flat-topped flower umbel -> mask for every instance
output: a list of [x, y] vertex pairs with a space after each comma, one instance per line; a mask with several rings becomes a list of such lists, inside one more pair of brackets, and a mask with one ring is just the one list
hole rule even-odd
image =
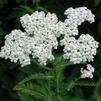
[[[36, 58], [37, 58], [39, 63], [42, 65], [46, 65], [48, 60], [51, 61], [55, 58], [52, 52], [53, 52], [54, 49], [57, 49], [58, 45], [64, 46], [63, 53], [64, 51], [63, 55], [64, 59], [67, 59], [74, 64], [78, 64], [82, 62], [87, 62], [93, 61], [94, 56], [96, 55], [98, 46], [98, 42], [95, 41], [93, 37], [88, 34], [83, 34], [77, 39], [74, 37], [79, 34], [78, 27], [85, 21], [89, 21], [87, 22], [93, 23], [94, 21], [94, 17], [95, 17], [90, 10], [85, 7], [74, 8], [76, 9], [71, 8], [67, 9], [64, 14], [66, 15], [66, 19], [63, 22], [59, 20], [56, 14], [48, 12], [46, 15], [45, 12], [41, 11], [41, 12], [36, 11], [32, 14], [31, 15], [27, 14], [20, 18], [20, 19], [22, 26], [25, 30], [25, 32], [23, 32], [20, 30], [15, 29], [9, 34], [5, 36], [5, 45], [1, 48], [0, 57], [7, 59], [9, 59], [13, 62], [15, 62], [15, 63], [19, 61], [22, 67], [30, 64], [31, 62], [31, 58], [29, 57]], [[60, 40], [57, 39], [60, 37], [62, 36], [64, 37]]]

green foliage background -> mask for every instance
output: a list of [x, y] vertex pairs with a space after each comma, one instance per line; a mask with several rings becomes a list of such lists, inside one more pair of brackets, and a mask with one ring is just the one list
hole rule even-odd
[[[8, 60], [2, 59], [0, 57], [0, 101], [101, 101], [101, 0], [0, 0], [0, 47], [4, 45], [4, 36], [9, 33], [10, 33], [11, 30], [16, 29], [22, 28], [20, 24], [19, 17], [20, 17], [27, 13], [31, 14], [32, 13], [37, 10], [39, 11], [52, 12], [56, 13], [60, 20], [64, 20], [64, 16], [63, 14], [65, 10], [66, 9], [70, 7], [77, 7], [86, 6], [90, 9], [92, 10], [96, 17], [95, 16], [96, 22], [91, 25], [87, 23], [82, 24], [82, 26], [78, 29], [80, 30], [80, 34], [84, 33], [88, 33], [93, 36], [99, 43], [100, 41], [98, 52], [96, 57], [95, 58], [94, 63], [92, 63], [96, 70], [94, 74], [94, 78], [92, 80], [88, 79], [82, 80], [78, 80], [78, 76], [79, 74], [80, 68], [85, 66], [85, 64], [76, 65], [72, 65], [68, 63], [68, 61], [63, 60], [61, 56], [62, 55], [57, 55], [55, 60], [51, 63], [49, 63], [49, 68], [40, 66], [37, 62], [36, 60], [32, 60], [32, 64], [23, 68], [21, 68], [19, 64], [16, 64], [12, 63]], [[61, 49], [57, 52], [57, 54], [61, 53]], [[56, 90], [56, 94], [54, 93]], [[55, 69], [50, 69], [53, 68]]]

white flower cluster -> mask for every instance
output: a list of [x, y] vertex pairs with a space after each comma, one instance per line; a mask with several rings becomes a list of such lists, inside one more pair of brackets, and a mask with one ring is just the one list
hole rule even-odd
[[63, 30], [60, 30], [59, 27], [60, 27], [59, 25], [63, 26], [63, 23], [62, 22], [58, 22], [58, 20], [57, 16], [53, 13], [54, 14], [48, 13], [46, 15], [43, 11], [39, 12], [37, 11], [32, 14], [30, 15], [27, 14], [22, 17], [21, 18], [20, 20], [22, 25], [25, 29], [25, 30], [30, 37], [30, 34], [33, 38], [33, 39], [35, 42], [36, 43], [32, 51], [32, 55], [34, 59], [35, 58], [37, 57], [39, 62], [42, 64], [46, 65], [47, 60], [50, 59], [48, 60], [53, 60], [54, 58], [53, 54], [52, 56], [52, 51], [53, 47], [55, 49], [57, 49], [58, 44], [57, 37], [59, 37]]
[[89, 79], [93, 78], [93, 72], [95, 71], [94, 67], [93, 67], [89, 64], [87, 64], [87, 69], [81, 68], [81, 78], [91, 78]]
[[[54, 56], [52, 54], [52, 50], [53, 46], [55, 47], [57, 46], [54, 46], [58, 43], [57, 42], [54, 36], [53, 38], [51, 37], [53, 40], [54, 41], [55, 39], [56, 43], [55, 41], [56, 44], [54, 44], [51, 42], [50, 41], [50, 45], [48, 42], [46, 43], [42, 40], [41, 39], [40, 37], [36, 38], [37, 37], [30, 37], [26, 35], [26, 33], [21, 32], [23, 31], [17, 30], [13, 30], [10, 34], [5, 37], [6, 41], [5, 42], [5, 46], [1, 48], [0, 57], [5, 58], [5, 59], [9, 58], [11, 61], [16, 63], [19, 59], [19, 61], [22, 67], [26, 65], [30, 64], [30, 56], [31, 54], [33, 58], [38, 58], [38, 62], [39, 60], [40, 64], [44, 64], [45, 65], [47, 60], [49, 59], [50, 60], [54, 59]], [[42, 42], [43, 41], [43, 44]]]
[[22, 32], [19, 30], [13, 30], [10, 34], [6, 36], [5, 46], [1, 48], [0, 57], [2, 57], [9, 58], [11, 61], [16, 62], [19, 60], [20, 64], [23, 66], [30, 64], [30, 55], [34, 58], [38, 58], [38, 60], [40, 63], [41, 64], [46, 65], [47, 60], [53, 60], [54, 58], [53, 53], [52, 55], [52, 50], [57, 48], [58, 44], [57, 37], [61, 36], [60, 35], [60, 33], [65, 32], [59, 28], [60, 26], [62, 27], [64, 26], [62, 22], [58, 22], [58, 19], [55, 14], [51, 14], [51, 13], [46, 14], [43, 12], [39, 12], [35, 11], [31, 16], [27, 14], [22, 17], [21, 16], [21, 21], [22, 25], [25, 29], [26, 32]]
[[63, 49], [64, 53], [64, 58], [67, 59], [71, 59], [69, 60], [75, 64], [79, 64], [80, 62], [84, 62], [89, 61], [87, 62], [93, 61], [94, 56], [95, 56], [97, 51], [96, 50], [98, 47], [98, 42], [95, 41], [93, 37], [88, 34], [84, 35], [83, 33], [79, 38], [78, 40], [73, 37], [69, 37], [69, 36], [63, 38], [65, 39], [61, 40], [61, 45], [64, 45], [64, 51]]
[[64, 54], [64, 58], [67, 59], [71, 59], [69, 60], [75, 64], [79, 64], [80, 62], [84, 62], [89, 61], [87, 62], [93, 61], [94, 56], [96, 55], [96, 51], [98, 50], [96, 50], [98, 47], [98, 42], [95, 41], [93, 37], [88, 34], [84, 35], [83, 33], [77, 40], [75, 37], [75, 35], [78, 35], [78, 26], [79, 26], [85, 21], [89, 21], [87, 22], [93, 23], [94, 21], [94, 16], [90, 10], [85, 7], [81, 7], [77, 8], [74, 9], [72, 8], [67, 9], [64, 14], [67, 15], [67, 19], [65, 19], [64, 23], [67, 29], [69, 29], [69, 31], [67, 31], [71, 34], [64, 34], [64, 38], [60, 41], [61, 45], [64, 46], [64, 50], [63, 48]]
[[45, 35], [47, 38], [47, 35], [50, 40], [53, 40], [49, 38], [51, 38], [50, 35], [52, 36], [52, 34], [54, 38], [55, 36], [58, 37], [61, 35], [59, 34], [66, 33], [67, 33], [67, 29], [63, 27], [65, 27], [65, 26], [63, 22], [59, 21], [58, 20], [57, 16], [53, 13], [51, 14], [49, 11], [46, 15], [42, 10], [41, 12], [35, 11], [33, 14], [29, 15], [27, 14], [20, 18], [21, 23], [23, 27], [24, 27], [26, 32], [28, 33], [26, 34], [30, 34], [35, 36], [39, 36], [43, 38]]
[[81, 7], [77, 8], [74, 9], [72, 8], [67, 9], [64, 14], [67, 15], [67, 20], [66, 18], [64, 22], [68, 29], [69, 28], [71, 31], [72, 35], [78, 35], [78, 26], [79, 26], [85, 21], [89, 21], [87, 22], [93, 23], [94, 21], [94, 17], [95, 17], [89, 9], [86, 8], [88, 7]]
[[94, 55], [96, 55], [96, 50], [98, 46], [98, 43], [89, 35], [81, 35], [79, 39], [75, 39], [74, 35], [77, 35], [78, 33], [78, 26], [82, 24], [81, 23], [85, 21], [89, 21], [90, 23], [94, 22], [94, 16], [91, 12], [90, 10], [89, 10], [85, 7], [75, 8], [77, 9], [70, 8], [64, 12], [66, 16], [67, 14], [67, 17], [65, 21], [63, 22], [59, 21], [57, 17], [54, 13], [50, 13], [50, 12], [46, 14], [43, 11], [39, 12], [37, 11], [32, 14], [31, 15], [27, 14], [20, 18], [21, 23], [24, 29], [25, 29], [25, 33], [20, 30], [13, 30], [10, 34], [5, 37], [6, 41], [5, 42], [5, 46], [4, 46], [1, 48], [0, 57], [7, 58], [14, 62], [18, 62], [19, 61], [22, 67], [31, 63], [30, 55], [33, 58], [37, 58], [40, 64], [46, 65], [47, 60], [51, 60], [50, 61], [54, 59], [52, 52], [53, 49], [57, 49], [58, 43], [58, 42], [57, 38], [61, 36], [59, 35], [64, 35], [64, 37], [61, 41], [60, 43], [64, 46], [64, 58], [67, 59], [68, 59], [75, 64], [78, 63], [88, 61], [93, 61]]
[[15, 62], [16, 63], [19, 59], [19, 61], [22, 66], [30, 64], [30, 60], [28, 50], [29, 52], [29, 48], [26, 48], [27, 45], [30, 44], [31, 41], [29, 37], [25, 36], [25, 33], [21, 32], [23, 31], [18, 30], [14, 30], [8, 35], [6, 35], [5, 40], [6, 38], [5, 45], [5, 46], [1, 48], [0, 57], [2, 57], [6, 59], [10, 58], [9, 59], [13, 62]]

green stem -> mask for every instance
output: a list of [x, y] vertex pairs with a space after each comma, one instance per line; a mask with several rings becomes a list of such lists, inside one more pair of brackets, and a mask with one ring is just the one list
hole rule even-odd
[[50, 79], [48, 79], [48, 89], [49, 87], [48, 91], [49, 89], [48, 94], [49, 92], [48, 96], [49, 95], [46, 101], [53, 101], [52, 98], [51, 87], [50, 83], [51, 85]]
[[55, 76], [56, 80], [56, 94], [58, 98], [59, 96], [59, 75], [57, 71], [57, 67], [55, 67], [55, 74], [56, 78]]

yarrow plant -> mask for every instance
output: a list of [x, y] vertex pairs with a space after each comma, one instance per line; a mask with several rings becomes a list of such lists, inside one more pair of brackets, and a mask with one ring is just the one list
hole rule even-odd
[[46, 65], [47, 61], [48, 60], [52, 61], [51, 60], [55, 59], [54, 55], [52, 53], [53, 49], [57, 49], [59, 43], [57, 39], [59, 37], [62, 35], [65, 37], [61, 40], [60, 39], [60, 44], [65, 47], [64, 48], [63, 50], [64, 52], [64, 56], [63, 54], [64, 59], [69, 59], [70, 61], [71, 62], [75, 64], [79, 64], [82, 62], [89, 62], [93, 61], [94, 57], [95, 56], [97, 51], [96, 50], [98, 47], [98, 42], [95, 41], [93, 37], [88, 34], [83, 34], [77, 39], [76, 40], [75, 36], [78, 35], [78, 26], [79, 26], [85, 21], [92, 23], [94, 22], [94, 17], [95, 17], [90, 10], [85, 7], [74, 8], [76, 9], [71, 8], [67, 9], [64, 14], [67, 16], [64, 22], [59, 21], [56, 15], [53, 13], [48, 12], [46, 15], [45, 12], [41, 11], [41, 12], [36, 11], [32, 14], [31, 15], [27, 14], [20, 18], [21, 23], [24, 29], [25, 29], [25, 33], [20, 30], [15, 29], [9, 34], [5, 36], [5, 46], [4, 46], [1, 48], [0, 57], [7, 59], [8, 57], [12, 62], [16, 62], [15, 63], [19, 61], [22, 67], [30, 64], [31, 61], [30, 56], [31, 54], [32, 58], [37, 58], [40, 64], [45, 65]]
[[[65, 11], [66, 18], [63, 22], [59, 20], [55, 13], [50, 13], [49, 11], [46, 15], [46, 13], [42, 11], [40, 12], [36, 11], [32, 14], [31, 15], [27, 14], [21, 17], [20, 19], [22, 26], [25, 30], [25, 32], [23, 32], [20, 30], [15, 29], [9, 34], [5, 36], [5, 45], [1, 48], [0, 57], [11, 60], [11, 62], [15, 62], [15, 63], [19, 62], [21, 65], [23, 67], [31, 64], [31, 59], [37, 59], [40, 64], [46, 66], [49, 60], [50, 61], [55, 61], [57, 57], [53, 54], [54, 50], [57, 50], [58, 46], [60, 46], [64, 47], [62, 57], [63, 57], [63, 61], [67, 60], [71, 63], [69, 64], [78, 64], [82, 63], [93, 62], [94, 60], [94, 56], [96, 55], [99, 42], [95, 41], [93, 37], [88, 34], [81, 34], [77, 39], [76, 36], [80, 34], [77, 33], [79, 33], [78, 26], [80, 26], [83, 22], [88, 21], [89, 23], [93, 23], [94, 21], [94, 17], [95, 17], [90, 10], [85, 7], [80, 7], [78, 8], [70, 8]], [[89, 64], [87, 64], [87, 69], [85, 69], [81, 68], [81, 74], [80, 78], [93, 78], [93, 73], [95, 69]], [[57, 84], [56, 89], [57, 94], [59, 94], [59, 89], [58, 84], [59, 82], [57, 77], [56, 75], [57, 80], [55, 80]], [[65, 63], [60, 61], [59, 64], [60, 67], [65, 66]], [[59, 76], [61, 73], [62, 69], [61, 70], [60, 68]], [[55, 62], [55, 65], [58, 69], [58, 67]], [[54, 62], [52, 62], [53, 64], [54, 66]], [[56, 70], [56, 74], [58, 73]]]

